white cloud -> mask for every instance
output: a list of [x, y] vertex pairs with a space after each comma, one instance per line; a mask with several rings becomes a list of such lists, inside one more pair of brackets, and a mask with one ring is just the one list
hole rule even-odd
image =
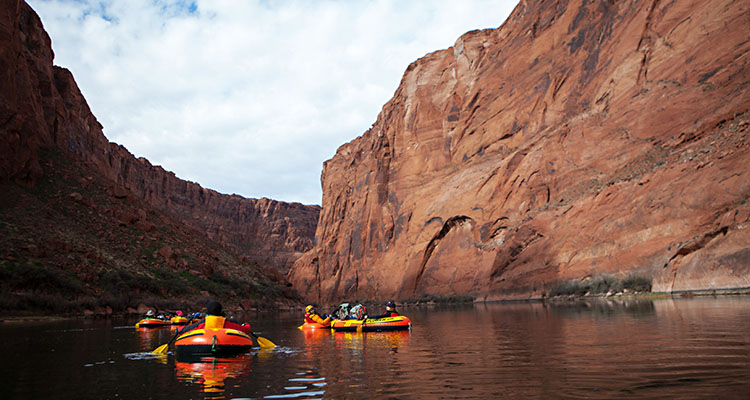
[[500, 27], [518, 1], [463, 0], [459, 2], [447, 0], [404, 1], [394, 0], [340, 1], [254, 1], [208, 0], [186, 1], [148, 0], [27, 0], [40, 16], [52, 39], [56, 64], [70, 69], [109, 140], [122, 144], [137, 156], [142, 156], [183, 178], [223, 193], [235, 193], [252, 198], [267, 197], [278, 200], [319, 205], [321, 197], [319, 177], [323, 162], [333, 156], [339, 146], [359, 136], [371, 126], [385, 102], [393, 95], [408, 64], [430, 52], [450, 47], [460, 35], [472, 29]]

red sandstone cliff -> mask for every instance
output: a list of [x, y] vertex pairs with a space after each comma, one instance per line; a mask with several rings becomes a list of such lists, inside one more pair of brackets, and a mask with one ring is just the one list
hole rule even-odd
[[120, 197], [134, 196], [197, 229], [216, 241], [234, 248], [241, 254], [263, 265], [269, 265], [285, 273], [294, 261], [305, 251], [311, 248], [320, 207], [262, 199], [248, 199], [234, 195], [226, 195], [202, 188], [199, 184], [185, 181], [142, 158], [137, 159], [122, 146], [109, 142], [103, 134], [102, 127], [91, 112], [69, 71], [53, 65], [53, 54], [49, 38], [36, 14], [24, 1], [3, 1], [0, 10], [0, 137], [0, 182], [12, 181], [32, 186], [43, 174], [38, 155], [40, 147], [57, 146], [111, 180], [113, 193]]
[[293, 266], [289, 278], [303, 295], [322, 302], [346, 298], [412, 298], [427, 294], [467, 294], [483, 299], [543, 297], [561, 281], [632, 274], [652, 279], [653, 291], [750, 288], [750, 111], [750, 3], [740, 0], [647, 1], [523, 0], [499, 29], [468, 32], [450, 48], [429, 54], [409, 66], [393, 98], [385, 105], [372, 128], [340, 149], [322, 170], [323, 208], [316, 233], [317, 245]]

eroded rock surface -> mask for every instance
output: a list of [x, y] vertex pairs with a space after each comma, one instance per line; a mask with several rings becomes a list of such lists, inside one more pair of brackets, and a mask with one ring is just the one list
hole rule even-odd
[[111, 180], [113, 196], [124, 199], [134, 196], [199, 230], [219, 243], [233, 247], [241, 254], [263, 265], [269, 265], [284, 273], [303, 252], [311, 248], [320, 207], [262, 199], [249, 199], [234, 195], [225, 195], [178, 178], [172, 173], [141, 158], [137, 159], [124, 147], [108, 141], [99, 122], [91, 112], [70, 71], [53, 65], [53, 55], [50, 40], [35, 12], [22, 0], [3, 1], [0, 10], [0, 156], [0, 182], [12, 181], [26, 185], [34, 185], [42, 176], [43, 170], [39, 164], [39, 149], [46, 146], [57, 146]]
[[323, 207], [316, 234], [318, 244], [294, 265], [289, 278], [303, 295], [321, 301], [357, 298], [412, 298], [427, 294], [467, 294], [483, 299], [543, 297], [559, 282], [603, 275], [638, 275], [652, 279], [654, 292], [750, 287], [750, 157], [748, 152], [750, 124], [750, 4], [728, 0], [666, 2], [662, 1], [607, 2], [523, 0], [500, 28], [466, 33], [451, 48], [426, 55], [409, 66], [393, 98], [384, 106], [373, 127], [358, 138], [340, 147], [322, 171]]

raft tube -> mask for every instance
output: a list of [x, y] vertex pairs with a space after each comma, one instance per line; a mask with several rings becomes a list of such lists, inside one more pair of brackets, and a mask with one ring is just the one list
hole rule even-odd
[[180, 316], [173, 316], [170, 321], [172, 325], [185, 325], [188, 323], [188, 319], [184, 317]]
[[241, 331], [227, 328], [222, 328], [217, 330], [209, 329], [193, 329], [179, 336], [176, 340], [175, 344], [178, 357], [213, 356], [214, 357], [229, 357], [247, 352], [251, 349], [252, 343], [251, 337]]
[[135, 328], [149, 328], [158, 327], [171, 326], [172, 323], [170, 321], [153, 318], [144, 318], [135, 324]]
[[334, 320], [332, 323], [332, 327], [335, 332], [353, 332], [364, 323], [362, 330], [364, 332], [383, 332], [390, 331], [409, 330], [411, 327], [411, 321], [406, 316], [397, 316], [378, 319], [354, 320]]
[[212, 356], [215, 357], [225, 357], [237, 355], [249, 351], [253, 343], [251, 338], [245, 333], [241, 331], [229, 328], [224, 328], [225, 318], [217, 316], [207, 316], [205, 321], [204, 328], [190, 330], [184, 333], [177, 338], [175, 343], [178, 357]]
[[304, 324], [299, 327], [299, 328], [304, 330], [317, 329], [331, 329], [331, 325], [329, 324], [322, 324], [315, 322], [305, 322]]

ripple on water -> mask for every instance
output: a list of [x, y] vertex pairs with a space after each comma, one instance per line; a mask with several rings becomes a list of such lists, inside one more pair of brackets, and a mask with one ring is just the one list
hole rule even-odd
[[285, 386], [284, 389], [290, 392], [288, 393], [267, 395], [263, 397], [268, 399], [283, 398], [321, 398], [325, 394], [325, 390], [320, 390], [327, 385], [326, 378], [321, 376], [311, 369], [303, 372], [297, 372], [294, 377], [286, 379], [288, 382], [292, 382], [295, 386]]
[[124, 357], [129, 360], [166, 360], [167, 354], [156, 353], [152, 352], [139, 352], [137, 353], [131, 353], [123, 354]]

